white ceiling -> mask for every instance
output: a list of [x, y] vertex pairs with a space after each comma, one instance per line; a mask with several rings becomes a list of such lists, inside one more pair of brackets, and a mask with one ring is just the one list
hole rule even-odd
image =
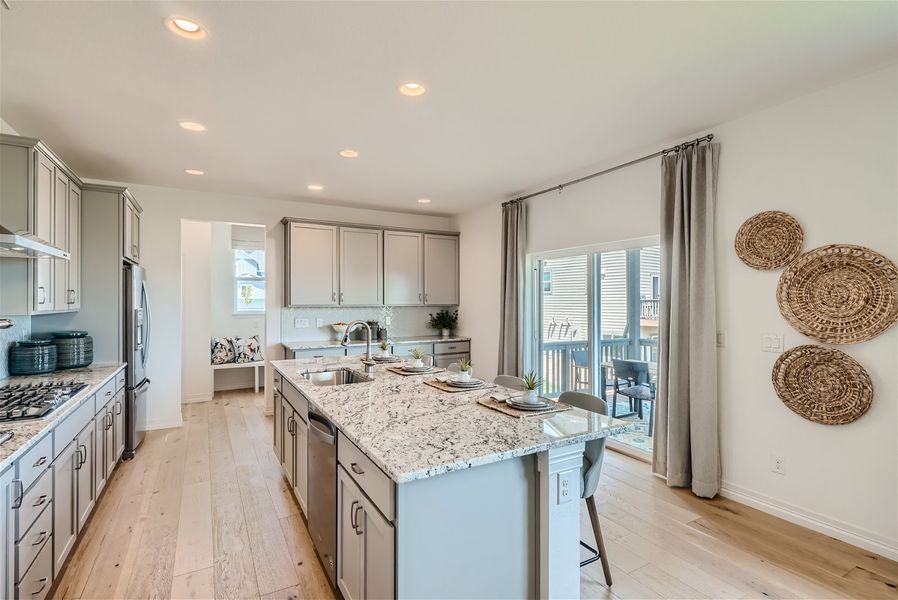
[[[314, 197], [345, 204], [445, 214], [458, 213], [481, 202], [501, 198], [622, 153], [690, 133], [825, 86], [897, 59], [896, 2], [537, 3], [27, 2], [12, 0], [12, 11], [0, 11], [0, 116], [24, 135], [43, 138], [85, 177], [276, 198]], [[163, 26], [166, 17], [177, 14], [195, 19], [207, 28], [210, 36], [198, 42], [176, 37]], [[408, 78], [424, 82], [429, 93], [419, 99], [400, 96], [396, 86]], [[193, 135], [176, 126], [182, 118], [203, 122], [209, 131]], [[356, 160], [339, 159], [336, 151], [349, 147], [361, 152]], [[186, 176], [185, 168], [203, 169], [204, 177]], [[310, 183], [324, 184], [324, 192], [307, 192]], [[423, 195], [434, 199], [427, 207], [415, 203]]]

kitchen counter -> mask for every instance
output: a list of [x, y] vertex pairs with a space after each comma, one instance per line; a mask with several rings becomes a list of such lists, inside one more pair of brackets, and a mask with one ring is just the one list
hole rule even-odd
[[[437, 336], [428, 336], [390, 336], [389, 341], [394, 344], [412, 344], [417, 343], [426, 344], [444, 342], [452, 342], [471, 341], [469, 337], [456, 335], [447, 337]], [[303, 341], [292, 341], [282, 342], [282, 346], [289, 351], [296, 351], [317, 349], [336, 348], [341, 347], [340, 340], [307, 340]], [[363, 346], [366, 344], [365, 340], [351, 340], [348, 346]], [[376, 348], [381, 340], [371, 340], [372, 348]]]
[[302, 370], [322, 370], [326, 367], [348, 367], [361, 372], [364, 368], [357, 356], [313, 360], [272, 360], [272, 366], [291, 382], [349, 439], [353, 442], [396, 483], [404, 483], [597, 439], [629, 429], [632, 425], [627, 422], [575, 408], [564, 412], [518, 419], [478, 404], [476, 399], [490, 396], [496, 388], [452, 393], [444, 392], [424, 384], [425, 376], [404, 376], [388, 372], [384, 366], [375, 366], [375, 381], [332, 387], [315, 386], [298, 373]]
[[42, 437], [44, 433], [49, 432], [58, 422], [84, 403], [90, 396], [111, 379], [124, 367], [126, 363], [114, 363], [112, 364], [95, 364], [86, 368], [61, 370], [47, 375], [29, 376], [14, 376], [0, 380], [0, 386], [35, 382], [75, 380], [80, 383], [85, 383], [89, 386], [82, 390], [59, 408], [43, 419], [18, 422], [0, 423], [0, 430], [11, 430], [14, 434], [10, 440], [0, 446], [0, 472], [4, 469]]

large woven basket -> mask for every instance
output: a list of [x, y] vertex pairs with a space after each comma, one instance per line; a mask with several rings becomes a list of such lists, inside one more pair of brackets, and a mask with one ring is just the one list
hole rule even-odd
[[868, 248], [851, 245], [828, 245], [803, 254], [791, 262], [780, 277], [777, 292], [777, 300], [780, 312], [789, 324], [802, 334], [824, 343], [843, 344], [866, 341], [885, 331], [898, 320], [898, 268], [888, 259]]
[[803, 241], [803, 230], [796, 220], [789, 214], [779, 211], [765, 211], [752, 216], [742, 224], [737, 232], [735, 240], [735, 250], [740, 259], [747, 265], [755, 269], [768, 270], [782, 267], [787, 264], [800, 253]]
[[772, 381], [777, 394], [784, 404], [795, 413], [811, 421], [827, 425], [837, 425], [853, 422], [867, 412], [873, 400], [873, 384], [866, 370], [855, 360], [840, 350], [814, 345], [803, 345], [788, 350], [781, 355], [774, 365], [772, 373]]

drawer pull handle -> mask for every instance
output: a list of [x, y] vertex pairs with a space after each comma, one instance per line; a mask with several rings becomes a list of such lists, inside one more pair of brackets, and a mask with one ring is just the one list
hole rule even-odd
[[357, 531], [357, 525], [355, 521], [355, 506], [359, 503], [358, 500], [354, 500], [351, 504], [350, 511], [350, 517], [351, 525], [354, 531]]
[[12, 483], [18, 486], [19, 490], [13, 502], [12, 509], [19, 509], [22, 505], [24, 490], [23, 482], [19, 479], [14, 479]]
[[354, 528], [357, 535], [361, 535], [365, 532], [361, 528], [361, 524], [358, 518], [358, 512], [364, 508], [360, 502], [355, 511], [355, 526]]
[[32, 597], [39, 594], [43, 591], [46, 586], [48, 582], [48, 578], [47, 577], [43, 577], [43, 578], [37, 580], [37, 582], [39, 582], [43, 585], [37, 590], [31, 593]]
[[36, 502], [32, 504], [32, 507], [37, 507], [42, 505], [46, 502], [47, 498], [47, 495], [40, 495]]
[[353, 462], [350, 466], [351, 470], [355, 473], [359, 475], [363, 475], [365, 471], [360, 467], [359, 467], [357, 463]]
[[112, 394], [112, 390], [107, 390], [105, 393], [106, 398]]
[[37, 546], [41, 544], [45, 541], [48, 536], [48, 532], [47, 531], [43, 531], [39, 533], [40, 538], [31, 545], [36, 546]]
[[46, 456], [42, 456], [41, 458], [36, 461], [33, 465], [35, 467], [41, 466], [47, 462], [47, 458]]

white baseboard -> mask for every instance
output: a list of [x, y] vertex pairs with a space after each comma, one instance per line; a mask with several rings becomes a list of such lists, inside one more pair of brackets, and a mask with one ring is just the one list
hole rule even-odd
[[898, 560], [898, 543], [874, 532], [830, 518], [754, 492], [726, 482], [722, 482], [720, 495], [807, 528], [893, 560]]
[[212, 394], [204, 393], [194, 394], [182, 396], [182, 404], [202, 402], [211, 401], [213, 396]]
[[146, 430], [153, 430], [173, 428], [179, 428], [183, 426], [183, 421], [180, 417], [176, 419], [157, 421], [148, 422], [146, 426]]

